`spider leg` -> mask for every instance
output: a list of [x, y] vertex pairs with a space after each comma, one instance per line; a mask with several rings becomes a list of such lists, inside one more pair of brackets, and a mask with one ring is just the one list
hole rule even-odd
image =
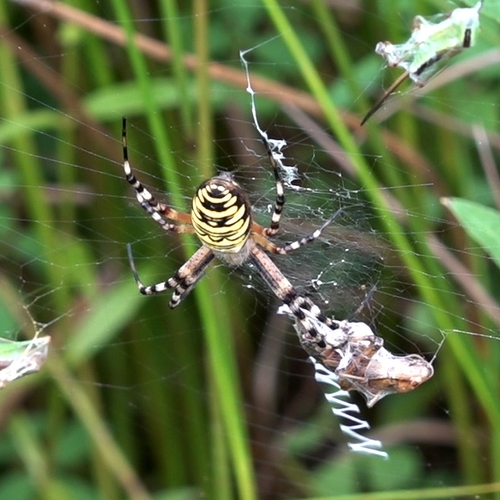
[[276, 196], [270, 226], [267, 228], [262, 228], [265, 236], [273, 236], [278, 233], [281, 215], [285, 204], [285, 199], [283, 183], [281, 179], [279, 168], [275, 159], [270, 145], [267, 140], [264, 140], [270, 162], [273, 169], [276, 183]]
[[296, 250], [301, 247], [318, 239], [322, 233], [342, 211], [342, 209], [338, 209], [323, 225], [311, 234], [296, 241], [288, 244], [282, 247], [277, 246], [266, 238], [261, 232], [265, 232], [265, 228], [261, 228], [261, 226], [254, 224], [252, 228], [254, 232], [253, 237], [257, 242], [261, 246], [272, 253], [284, 255]]
[[[137, 179], [133, 172], [129, 161], [128, 152], [126, 128], [126, 118], [123, 118], [122, 127], [123, 163], [123, 168], [127, 182], [132, 186], [135, 191], [137, 200], [145, 211], [158, 223], [166, 230], [181, 233], [194, 232], [194, 229], [184, 224], [191, 224], [191, 215], [177, 211], [162, 203], [158, 202], [145, 186]], [[177, 221], [183, 223], [180, 225], [172, 224], [169, 220]]]
[[[188, 233], [194, 234], [195, 230], [192, 226], [185, 224], [176, 225], [169, 222], [162, 216], [162, 212], [160, 212], [153, 207], [150, 202], [150, 199], [147, 199], [143, 196], [144, 192], [141, 196], [138, 191], [136, 196], [141, 206], [150, 216], [154, 220], [165, 230], [174, 232], [187, 234]], [[180, 221], [181, 216], [187, 215], [180, 212], [175, 211], [172, 209], [156, 202], [157, 205], [165, 207], [169, 213], [169, 218], [173, 219], [174, 218], [170, 212], [175, 212]], [[143, 191], [151, 196], [151, 199], [155, 200], [144, 187]]]
[[204, 246], [202, 247], [182, 266], [178, 270], [172, 277], [167, 280], [151, 285], [144, 285], [141, 281], [138, 274], [133, 257], [131, 244], [127, 244], [127, 248], [128, 256], [132, 272], [138, 288], [141, 294], [146, 295], [153, 295], [161, 293], [169, 289], [173, 289], [172, 297], [169, 303], [169, 307], [173, 309], [179, 305], [182, 301], [190, 292], [196, 284], [203, 276], [208, 265], [214, 257], [213, 251]]
[[[294, 316], [300, 321], [307, 333], [314, 337], [319, 337], [318, 332], [313, 323], [304, 312], [304, 310], [309, 311], [314, 318], [330, 327], [335, 328], [337, 324], [322, 313], [318, 306], [309, 299], [300, 295], [295, 289], [270, 258], [258, 245], [254, 245], [250, 252], [250, 259], [276, 296], [285, 304], [287, 305]], [[317, 343], [322, 347], [326, 346], [322, 340]]]
[[175, 273], [174, 278], [178, 280], [178, 284], [175, 288], [168, 306], [173, 309], [178, 306], [191, 291], [196, 284], [204, 275], [208, 266], [215, 256], [213, 252], [206, 246], [203, 246]]

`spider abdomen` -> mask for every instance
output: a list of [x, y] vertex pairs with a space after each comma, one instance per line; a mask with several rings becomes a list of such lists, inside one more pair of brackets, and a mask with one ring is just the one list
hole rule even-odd
[[199, 187], [192, 201], [191, 219], [197, 235], [203, 244], [215, 252], [226, 253], [238, 253], [243, 249], [249, 237], [251, 230], [251, 213], [250, 204], [247, 197], [236, 182], [228, 175], [220, 175], [206, 181]]

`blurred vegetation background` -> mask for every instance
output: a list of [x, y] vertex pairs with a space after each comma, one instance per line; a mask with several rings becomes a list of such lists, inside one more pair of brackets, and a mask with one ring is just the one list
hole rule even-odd
[[[461, 198], [499, 209], [500, 183], [496, 163], [499, 153], [499, 0], [484, 0], [478, 44], [450, 61], [445, 70], [417, 92], [408, 84], [361, 129], [359, 120], [400, 71], [387, 69], [373, 50], [378, 40], [406, 41], [416, 14], [428, 16], [458, 7], [442, 0], [408, 1], [319, 0], [254, 2], [150, 0], [11, 1], [0, 2], [0, 320], [2, 337], [29, 338], [35, 333], [23, 305], [52, 338], [52, 353], [42, 372], [12, 383], [0, 393], [0, 497], [22, 499], [240, 499], [323, 498], [361, 499], [500, 498], [499, 295], [494, 216], [476, 217], [474, 228], [491, 236], [490, 248], [464, 228], [440, 201]], [[130, 153], [137, 175], [162, 199], [184, 211], [196, 186], [219, 170], [232, 170], [250, 195], [264, 223], [275, 185], [250, 114], [250, 98], [238, 51], [247, 49], [252, 85], [257, 94], [259, 123], [271, 136], [288, 140], [288, 163], [296, 165], [305, 191], [291, 192], [283, 238], [291, 242], [300, 230], [307, 235], [341, 205], [343, 219], [327, 233], [327, 240], [277, 264], [303, 290], [321, 275], [320, 296], [328, 313], [343, 318], [357, 310], [368, 286], [378, 288], [362, 313], [394, 353], [417, 352], [430, 359], [440, 346], [433, 379], [412, 393], [388, 397], [367, 412], [362, 400], [353, 395], [372, 427], [371, 436], [383, 440], [389, 460], [351, 454], [287, 319], [275, 315], [278, 303], [248, 270], [234, 271], [215, 265], [177, 311], [167, 309], [168, 295], [145, 299], [137, 292], [126, 257], [126, 243], [132, 243], [142, 279], [149, 284], [169, 277], [198, 248], [195, 239], [164, 234], [141, 210], [122, 174], [121, 117], [128, 116]], [[353, 249], [339, 257], [338, 247]]]

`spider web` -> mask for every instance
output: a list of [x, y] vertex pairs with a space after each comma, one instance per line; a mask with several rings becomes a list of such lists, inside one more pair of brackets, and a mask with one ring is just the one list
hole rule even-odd
[[[293, 98], [276, 100], [277, 89], [263, 85], [260, 77], [301, 86], [297, 67], [263, 6], [237, 4], [212, 6], [213, 57], [245, 77], [236, 52], [248, 48], [249, 72], [255, 94], [255, 115], [264, 132], [287, 143], [283, 148], [287, 200], [277, 241], [279, 245], [312, 233], [339, 207], [343, 211], [318, 241], [274, 261], [295, 287], [335, 318], [367, 322], [394, 354], [420, 354], [434, 364], [436, 376], [413, 393], [389, 396], [370, 410], [357, 392], [349, 395], [371, 429], [365, 436], [381, 441], [390, 459], [352, 454], [340, 427], [342, 419], [336, 419], [288, 318], [275, 314], [281, 304], [250, 266], [232, 270], [216, 262], [200, 283], [216, 322], [230, 321], [245, 415], [261, 498], [305, 498], [387, 490], [462, 485], [469, 474], [471, 484], [493, 482], [494, 473], [478, 472], [466, 459], [467, 452], [490, 464], [488, 441], [496, 425], [477, 412], [465, 412], [471, 423], [459, 420], [468, 397], [484, 410], [489, 393], [479, 394], [466, 380], [452, 343], [476, 350], [493, 388], [498, 356], [497, 272], [472, 240], [458, 242], [459, 225], [438, 206], [431, 191], [445, 178], [448, 193], [465, 195], [452, 182], [457, 175], [471, 176], [469, 196], [491, 199], [494, 184], [483, 171], [498, 156], [497, 117], [493, 105], [498, 75], [494, 67], [486, 67], [484, 81], [468, 72], [452, 86], [439, 88], [439, 80], [492, 50], [497, 40], [494, 6], [485, 0], [482, 32], [475, 47], [419, 92], [404, 92], [388, 101], [367, 130], [351, 129], [387, 200], [384, 213], [373, 205], [370, 189], [357, 176], [353, 158], [321, 117]], [[243, 84], [213, 83], [213, 163], [201, 165], [195, 128], [184, 127], [179, 109], [180, 91], [164, 62], [151, 64], [154, 95], [170, 140], [168, 148], [175, 161], [176, 186], [162, 161], [153, 124], [145, 119], [144, 104], [122, 43], [106, 41], [102, 72], [80, 73], [82, 47], [99, 52], [101, 36], [77, 19], [65, 24], [45, 6], [41, 11], [20, 1], [7, 4], [12, 10], [2, 33], [4, 55], [0, 78], [3, 107], [0, 113], [1, 308], [2, 336], [18, 340], [30, 339], [29, 321], [15, 313], [21, 303], [52, 338], [52, 356], [66, 365], [77, 388], [84, 391], [130, 461], [137, 464], [136, 471], [147, 490], [159, 494], [176, 489], [186, 495], [210, 489], [196, 474], [205, 470], [192, 450], [205, 425], [218, 435], [209, 354], [197, 304], [203, 294], [197, 290], [175, 311], [167, 310], [168, 295], [147, 299], [138, 294], [128, 267], [125, 244], [132, 243], [142, 279], [148, 284], [168, 278], [194, 251], [198, 244], [165, 233], [142, 212], [123, 176], [120, 128], [122, 115], [128, 115], [131, 164], [139, 179], [160, 199], [184, 211], [198, 183], [217, 171], [230, 170], [249, 196], [258, 223], [269, 224], [276, 185], [261, 138], [255, 130], [250, 97]], [[97, 498], [97, 481], [86, 473], [95, 444], [85, 414], [65, 391], [64, 374], [52, 368], [7, 386], [5, 432], [0, 439], [1, 498], [34, 498], [43, 486], [22, 483], [32, 466], [18, 421], [32, 432], [32, 441], [54, 466], [62, 485], [75, 484], [81, 498]], [[417, 13], [413, 2], [402, 2], [396, 13], [381, 3], [358, 3], [353, 7], [332, 7], [352, 55], [358, 62], [352, 84], [318, 56], [319, 68], [333, 102], [348, 111], [368, 96], [373, 103], [394, 76], [373, 53], [374, 43], [387, 37], [388, 25], [404, 39], [414, 15], [450, 10], [446, 2], [429, 2]], [[395, 214], [401, 222], [400, 229], [412, 242], [417, 260], [429, 259], [424, 246], [432, 247], [434, 263], [421, 271], [438, 294], [449, 294], [453, 300], [433, 304], [427, 301], [382, 222]], [[438, 131], [423, 132], [409, 158], [397, 147], [412, 141], [409, 128], [398, 143], [385, 136], [387, 115], [398, 115], [411, 101], [410, 112]], [[299, 3], [283, 11], [303, 27], [308, 54], [323, 53], [314, 16]], [[457, 141], [467, 143], [460, 152], [477, 161], [477, 169], [462, 173], [455, 159], [433, 151]], [[135, 12], [132, 17], [140, 28], [158, 30], [166, 18], [156, 3], [147, 4], [152, 10]], [[243, 33], [228, 42], [224, 29], [243, 15], [259, 34], [249, 47]], [[113, 26], [124, 20], [103, 3], [89, 2], [92, 14]], [[202, 100], [191, 79], [185, 88], [194, 103]], [[385, 141], [387, 156], [369, 139], [378, 132]], [[177, 17], [182, 27], [194, 21], [194, 13], [185, 11]], [[8, 72], [11, 56], [21, 78], [17, 85]], [[445, 313], [451, 327], [443, 331], [434, 318]], [[365, 26], [366, 38], [349, 34], [355, 26]], [[113, 74], [120, 74], [122, 85], [104, 85]], [[106, 459], [105, 470], [120, 476]], [[179, 430], [186, 424], [193, 437]], [[449, 391], [456, 376], [457, 392]], [[490, 498], [477, 489], [476, 498]], [[487, 436], [475, 436], [481, 427]]]

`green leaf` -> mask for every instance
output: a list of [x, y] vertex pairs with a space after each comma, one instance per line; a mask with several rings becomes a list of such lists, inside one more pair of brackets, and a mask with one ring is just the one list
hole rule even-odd
[[479, 244], [491, 257], [500, 269], [500, 213], [496, 210], [468, 200], [457, 198], [443, 198], [440, 202], [450, 210], [461, 224], [468, 235]]
[[119, 284], [96, 296], [95, 302], [88, 307], [90, 312], [81, 324], [76, 326], [74, 334], [68, 340], [66, 347], [67, 362], [71, 365], [78, 364], [93, 356], [101, 349], [108, 345], [134, 317], [142, 301], [143, 296], [138, 293], [133, 281], [129, 280]]

